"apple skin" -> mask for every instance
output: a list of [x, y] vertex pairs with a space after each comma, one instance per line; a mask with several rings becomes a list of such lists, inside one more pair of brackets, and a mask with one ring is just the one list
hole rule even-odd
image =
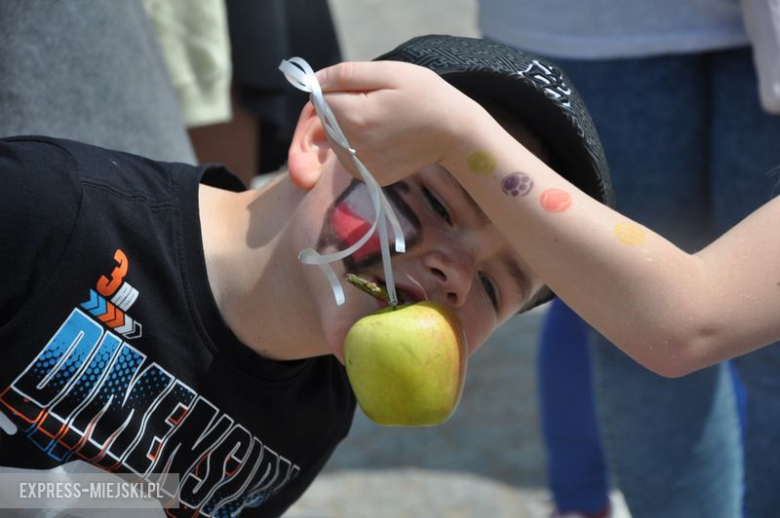
[[345, 338], [344, 361], [349, 379], [359, 404], [364, 413], [376, 423], [388, 426], [435, 426], [448, 420], [458, 406], [465, 382], [468, 353], [467, 342], [458, 319], [451, 309], [435, 301], [423, 301], [412, 304], [381, 309], [357, 321], [350, 330]]

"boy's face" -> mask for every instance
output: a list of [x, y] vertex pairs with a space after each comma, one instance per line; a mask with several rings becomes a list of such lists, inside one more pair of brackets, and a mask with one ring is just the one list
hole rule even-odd
[[[449, 305], [459, 317], [469, 344], [469, 353], [473, 353], [499, 325], [518, 312], [542, 284], [531, 275], [516, 252], [449, 173], [439, 166], [430, 166], [385, 189], [402, 226], [407, 245], [406, 253], [393, 255], [392, 265], [400, 303], [431, 299]], [[375, 217], [365, 184], [352, 178], [333, 158], [324, 167], [323, 175], [301, 206], [303, 213], [299, 221], [304, 228], [296, 230], [297, 244], [301, 249], [313, 246], [323, 254], [345, 249], [364, 235]], [[331, 351], [343, 360], [343, 341], [350, 327], [360, 318], [378, 309], [381, 303], [344, 282], [346, 301], [341, 307], [336, 305], [328, 285], [319, 269], [310, 266], [303, 269], [320, 317], [325, 338]], [[350, 272], [382, 284], [384, 279], [378, 240], [376, 235], [353, 255], [341, 262], [331, 264], [339, 278]]]

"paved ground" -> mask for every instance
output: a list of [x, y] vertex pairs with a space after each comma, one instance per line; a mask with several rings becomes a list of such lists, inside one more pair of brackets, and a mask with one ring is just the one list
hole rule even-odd
[[[534, 379], [535, 341], [543, 309], [516, 318], [496, 333], [470, 361], [465, 392], [459, 409], [450, 421], [439, 427], [428, 429], [384, 428], [374, 424], [360, 412], [356, 417], [352, 432], [307, 493], [286, 515], [298, 518], [347, 518], [386, 517], [541, 518], [549, 515]], [[415, 36], [436, 33], [477, 36], [475, 0], [330, 0], [346, 60], [368, 60]]]

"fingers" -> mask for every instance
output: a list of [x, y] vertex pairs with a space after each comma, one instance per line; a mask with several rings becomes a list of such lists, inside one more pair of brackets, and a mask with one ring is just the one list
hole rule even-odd
[[346, 62], [337, 64], [318, 71], [316, 75], [324, 93], [333, 92], [363, 92], [396, 87], [398, 83], [398, 78], [403, 77], [404, 70], [413, 65], [398, 62], [384, 61], [377, 62]]

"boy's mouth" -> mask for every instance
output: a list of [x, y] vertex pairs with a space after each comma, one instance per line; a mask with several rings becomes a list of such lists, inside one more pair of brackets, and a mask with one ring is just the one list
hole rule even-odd
[[[415, 287], [396, 284], [396, 293], [398, 301], [398, 305], [409, 304], [421, 301], [426, 298], [422, 292]], [[386, 290], [386, 285], [385, 280], [375, 276], [372, 281], [382, 288]], [[389, 306], [389, 303], [383, 301], [379, 301], [381, 307], [385, 307]]]

